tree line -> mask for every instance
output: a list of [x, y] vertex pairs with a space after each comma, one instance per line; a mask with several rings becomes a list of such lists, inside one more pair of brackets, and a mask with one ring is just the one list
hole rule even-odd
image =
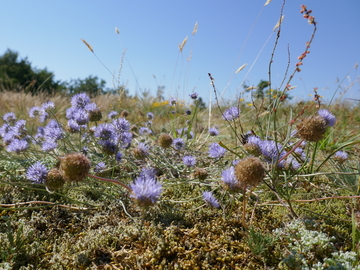
[[85, 92], [92, 96], [105, 93], [106, 89], [105, 90], [106, 81], [95, 76], [90, 75], [84, 79], [72, 79], [69, 81], [65, 81], [55, 80], [55, 76], [53, 72], [48, 71], [46, 68], [42, 69], [34, 68], [27, 58], [20, 59], [18, 52], [8, 49], [0, 58], [0, 91], [23, 91], [35, 94], [41, 92], [50, 94], [59, 93], [74, 94], [82, 92]]

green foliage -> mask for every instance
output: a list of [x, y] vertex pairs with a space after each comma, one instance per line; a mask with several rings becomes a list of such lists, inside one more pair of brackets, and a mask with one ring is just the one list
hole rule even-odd
[[28, 58], [19, 59], [19, 54], [16, 52], [9, 49], [0, 57], [0, 84], [1, 90], [12, 90], [16, 89], [21, 90], [25, 89], [28, 92], [33, 93], [42, 92], [51, 93], [61, 91], [65, 86], [59, 81], [55, 81], [54, 74], [46, 69], [35, 69], [27, 59]]
[[70, 94], [86, 93], [90, 96], [94, 96], [105, 93], [105, 89], [106, 81], [102, 79], [100, 79], [96, 76], [91, 76], [91, 75], [83, 79], [79, 79], [71, 80], [71, 81], [67, 83], [67, 93]]

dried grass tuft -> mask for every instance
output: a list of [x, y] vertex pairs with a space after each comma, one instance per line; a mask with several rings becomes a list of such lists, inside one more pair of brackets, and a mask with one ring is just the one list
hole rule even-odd
[[94, 53], [92, 46], [83, 39], [81, 39], [83, 43], [87, 46], [90, 51]]

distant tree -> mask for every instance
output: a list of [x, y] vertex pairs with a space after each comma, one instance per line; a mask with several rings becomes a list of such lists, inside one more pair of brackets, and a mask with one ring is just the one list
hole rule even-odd
[[260, 81], [257, 86], [256, 92], [255, 93], [255, 97], [258, 98], [263, 98], [264, 96], [264, 89], [268, 87], [269, 86], [269, 82], [268, 81], [260, 80]]
[[8, 49], [0, 58], [0, 84], [1, 90], [15, 90], [24, 89], [32, 93], [40, 92], [40, 91], [44, 92], [51, 93], [55, 91], [61, 91], [65, 86], [59, 81], [54, 81], [54, 74], [46, 69], [37, 69], [33, 68], [27, 58], [19, 59], [19, 53]]
[[100, 79], [96, 76], [91, 76], [91, 75], [84, 79], [74, 79], [67, 83], [67, 93], [70, 94], [76, 94], [82, 92], [84, 92], [92, 96], [93, 96], [105, 93], [105, 89], [106, 81], [102, 79]]
[[200, 110], [206, 109], [206, 104], [201, 97], [199, 97], [195, 100], [194, 101], [194, 102], [198, 107]]

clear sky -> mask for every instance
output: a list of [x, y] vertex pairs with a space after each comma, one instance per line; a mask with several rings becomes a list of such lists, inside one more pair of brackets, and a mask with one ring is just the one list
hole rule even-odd
[[[105, 80], [109, 88], [113, 87], [113, 76], [82, 43], [81, 38], [91, 44], [97, 56], [122, 84], [126, 84], [131, 94], [149, 89], [154, 95], [158, 86], [165, 86], [165, 97], [188, 99], [188, 93], [198, 92], [207, 102], [212, 91], [207, 74], [210, 72], [215, 79], [217, 90], [227, 99], [232, 99], [242, 91], [242, 83], [255, 86], [262, 79], [267, 80], [270, 55], [274, 45], [276, 34], [273, 29], [279, 18], [283, 0], [274, 0], [264, 7], [266, 0], [107, 0], [64, 0], [60, 1], [38, 0], [0, 0], [0, 55], [8, 48], [19, 52], [21, 58], [26, 57], [36, 68], [45, 68], [54, 73], [57, 80], [68, 81], [93, 75]], [[346, 97], [360, 99], [359, 69], [352, 69], [360, 60], [360, 1], [356, 0], [337, 1], [333, 0], [287, 0], [284, 7], [284, 17], [281, 35], [273, 63], [272, 76], [273, 89], [281, 85], [290, 55], [290, 71], [292, 72], [299, 56], [305, 50], [305, 44], [310, 38], [313, 28], [300, 14], [300, 5], [304, 4], [312, 10], [318, 24], [318, 29], [310, 53], [305, 59], [301, 72], [296, 74], [291, 84], [298, 86], [289, 94], [297, 99], [307, 99], [309, 94], [313, 94], [313, 87], [319, 87], [319, 94], [329, 100], [342, 81], [342, 89], [350, 88]], [[181, 54], [178, 46], [187, 35], [188, 40]], [[126, 48], [125, 56], [120, 77], [118, 72], [122, 55]], [[198, 21], [198, 31], [192, 36], [193, 28]], [[236, 75], [236, 70], [244, 64], [248, 65]], [[115, 34], [115, 27], [119, 28], [120, 34]]]

